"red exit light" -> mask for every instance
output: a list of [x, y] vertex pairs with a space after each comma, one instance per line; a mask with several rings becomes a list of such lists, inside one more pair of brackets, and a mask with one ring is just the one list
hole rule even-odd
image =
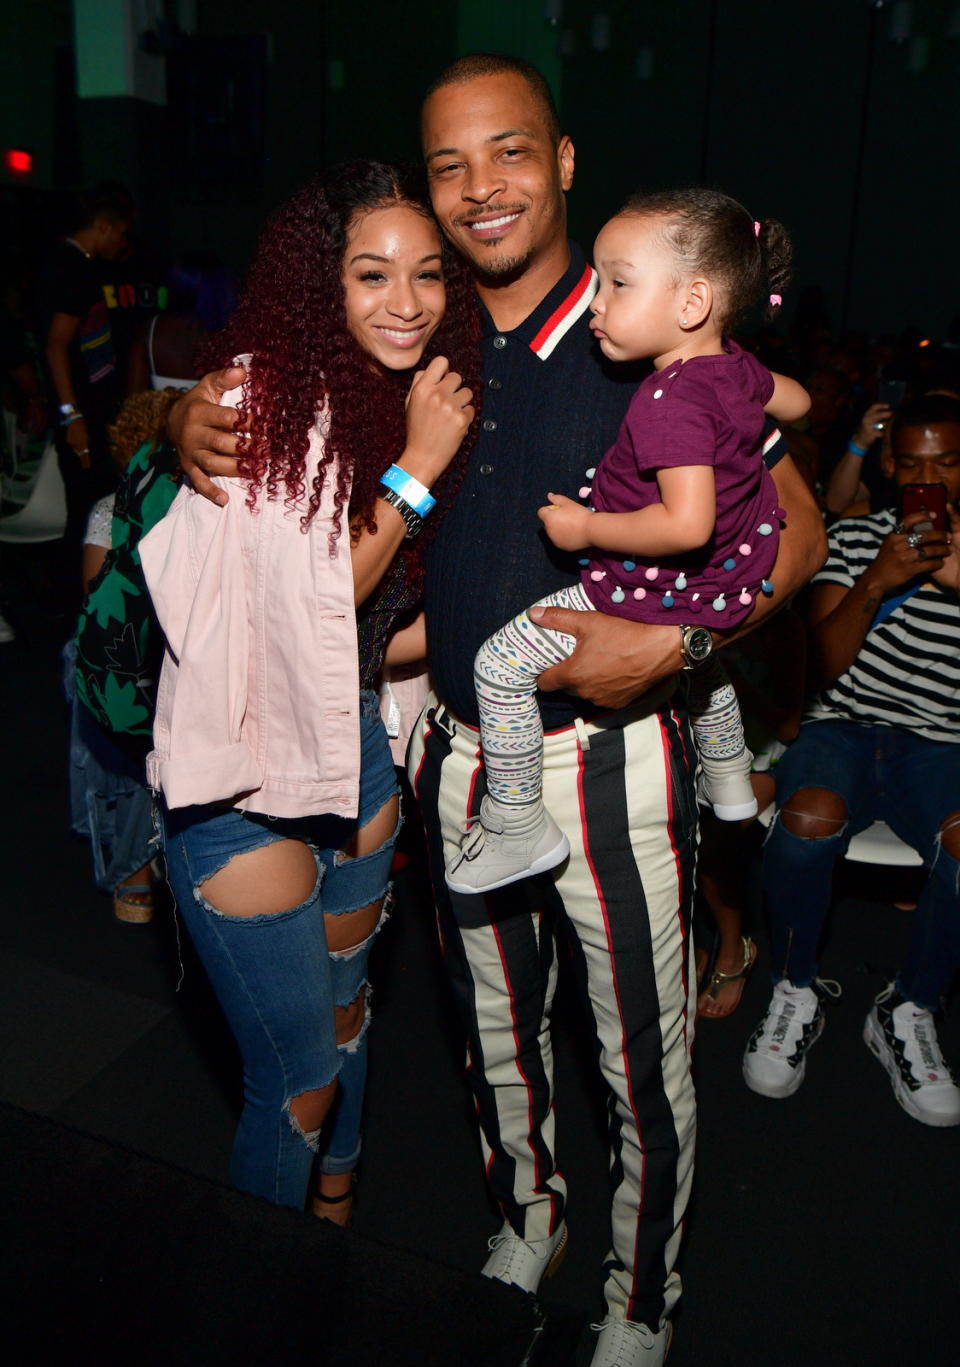
[[8, 172], [18, 175], [27, 175], [32, 172], [33, 162], [32, 154], [24, 150], [14, 149], [7, 149], [4, 155], [5, 166]]

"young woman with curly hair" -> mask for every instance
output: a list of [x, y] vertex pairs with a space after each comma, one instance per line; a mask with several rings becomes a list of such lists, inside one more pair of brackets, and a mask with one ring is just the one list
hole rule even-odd
[[223, 400], [241, 408], [243, 487], [223, 479], [221, 508], [185, 488], [141, 552], [167, 642], [149, 776], [165, 797], [163, 820], [170, 884], [243, 1055], [245, 1098], [230, 1169], [236, 1185], [279, 1204], [304, 1207], [316, 1154], [320, 1159], [313, 1210], [344, 1222], [359, 1148], [366, 1045], [368, 950], [382, 919], [398, 819], [397, 781], [375, 694], [388, 636], [416, 608], [423, 547], [459, 484], [479, 380], [478, 323], [470, 277], [446, 252], [417, 175], [367, 161], [331, 169], [279, 210], [262, 238], [242, 302], [208, 360], [224, 365], [244, 355], [247, 381]]

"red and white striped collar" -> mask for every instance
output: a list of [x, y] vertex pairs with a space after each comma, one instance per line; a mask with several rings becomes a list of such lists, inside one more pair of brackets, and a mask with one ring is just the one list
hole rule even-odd
[[528, 344], [531, 350], [542, 360], [547, 360], [561, 340], [587, 310], [598, 289], [598, 276], [591, 266], [587, 264], [572, 289], [550, 315]]

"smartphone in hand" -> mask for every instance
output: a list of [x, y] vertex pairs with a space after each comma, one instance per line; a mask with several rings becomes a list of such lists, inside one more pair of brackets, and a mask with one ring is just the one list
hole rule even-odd
[[943, 532], [947, 532], [947, 489], [943, 483], [932, 482], [930, 483], [909, 483], [901, 487], [901, 518], [916, 512], [925, 512], [929, 514], [929, 521], [915, 524], [914, 530], [934, 529]]
[[895, 411], [903, 402], [906, 391], [906, 382], [902, 380], [883, 380], [878, 383], [877, 402], [884, 404]]

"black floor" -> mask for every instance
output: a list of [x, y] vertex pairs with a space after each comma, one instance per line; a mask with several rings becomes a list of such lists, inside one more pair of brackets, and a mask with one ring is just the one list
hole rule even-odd
[[[928, 1129], [909, 1119], [894, 1103], [885, 1075], [860, 1042], [861, 1019], [901, 955], [908, 922], [887, 900], [889, 879], [845, 867], [822, 971], [844, 985], [801, 1091], [789, 1101], [772, 1103], [747, 1092], [739, 1076], [741, 1050], [765, 1000], [766, 945], [740, 1011], [730, 1021], [702, 1025], [695, 1054], [701, 1116], [697, 1175], [682, 1266], [685, 1288], [670, 1367], [884, 1365], [936, 1367], [957, 1362], [958, 1131]], [[69, 836], [65, 778], [65, 722], [57, 679], [57, 624], [31, 611], [32, 624], [12, 610], [21, 638], [0, 648], [0, 712], [3, 746], [3, 895], [0, 910], [0, 1100], [222, 1183], [237, 1106], [238, 1076], [232, 1045], [188, 947], [179, 948], [169, 912], [145, 928], [118, 924], [92, 885], [89, 852]], [[461, 1046], [444, 983], [421, 877], [415, 868], [400, 877], [397, 909], [378, 946], [366, 1147], [353, 1240], [375, 1242], [467, 1274], [476, 1273], [498, 1221], [485, 1194], [472, 1112], [461, 1078]], [[578, 1328], [599, 1317], [600, 1264], [606, 1245], [606, 1180], [601, 1101], [593, 1084], [576, 1006], [564, 993], [557, 1020], [559, 1154], [570, 1185], [570, 1253], [542, 1296], [565, 1329], [545, 1360], [552, 1366], [589, 1362], [589, 1334], [576, 1343]], [[960, 1063], [960, 1012], [955, 1000], [940, 1033], [948, 1057]], [[150, 1238], [151, 1211], [143, 1209], [144, 1238]]]

